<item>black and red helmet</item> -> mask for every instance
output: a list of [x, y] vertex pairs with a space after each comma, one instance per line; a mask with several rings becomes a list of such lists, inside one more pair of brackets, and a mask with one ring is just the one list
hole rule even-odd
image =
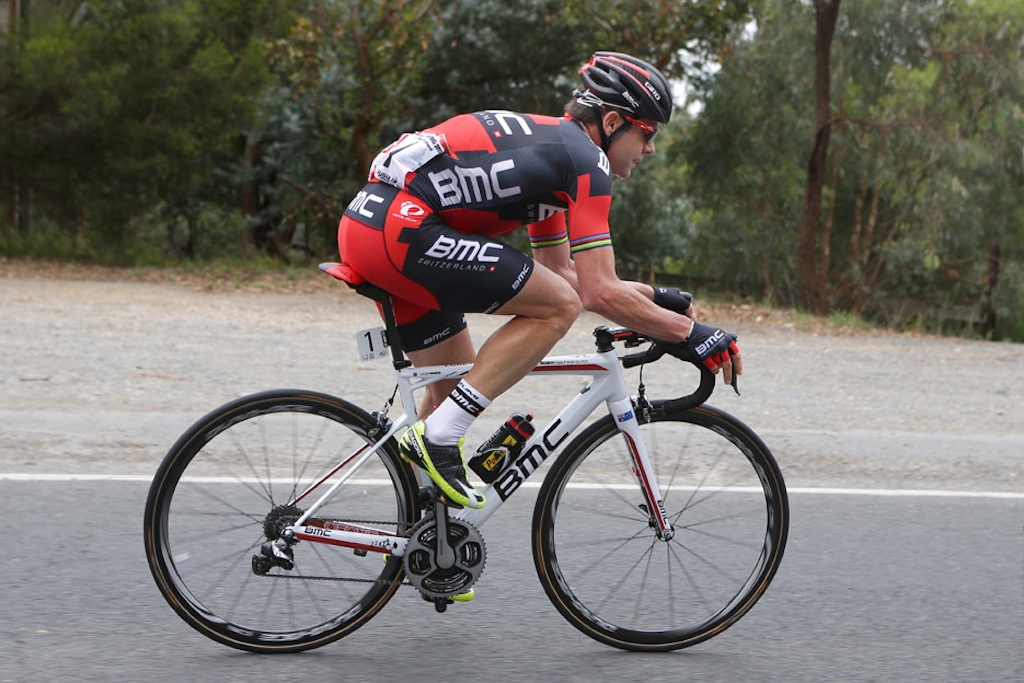
[[659, 70], [646, 61], [622, 53], [602, 51], [595, 53], [587, 64], [579, 68], [579, 76], [584, 87], [576, 93], [580, 103], [601, 107], [609, 107], [623, 111], [635, 118], [668, 123], [672, 114], [673, 104], [669, 84]]

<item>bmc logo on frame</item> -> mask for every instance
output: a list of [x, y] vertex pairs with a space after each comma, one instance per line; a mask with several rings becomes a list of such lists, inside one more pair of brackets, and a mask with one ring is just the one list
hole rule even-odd
[[503, 245], [494, 242], [482, 244], [468, 239], [456, 239], [441, 235], [425, 253], [428, 257], [452, 261], [476, 261], [486, 263], [493, 263], [499, 261], [499, 256], [488, 253], [503, 250]]

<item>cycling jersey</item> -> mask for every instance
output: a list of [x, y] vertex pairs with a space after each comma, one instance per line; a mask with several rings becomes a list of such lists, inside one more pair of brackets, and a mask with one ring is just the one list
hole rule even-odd
[[348, 206], [338, 229], [341, 258], [368, 280], [392, 293], [406, 350], [425, 348], [465, 328], [463, 312], [492, 312], [516, 295], [533, 271], [532, 259], [494, 238], [527, 224], [533, 249], [568, 244], [572, 252], [611, 245], [608, 223], [613, 178], [606, 156], [575, 120], [499, 111], [460, 115], [424, 131], [405, 135], [378, 155], [371, 169], [370, 182]]

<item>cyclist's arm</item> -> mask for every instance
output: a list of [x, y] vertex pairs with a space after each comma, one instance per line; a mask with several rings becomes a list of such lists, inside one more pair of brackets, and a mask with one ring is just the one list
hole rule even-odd
[[573, 261], [569, 256], [568, 244], [558, 246], [533, 249], [533, 256], [536, 262], [548, 268], [564, 279], [578, 292], [579, 288], [575, 265]]
[[681, 341], [689, 335], [693, 324], [692, 319], [653, 304], [651, 287], [619, 279], [615, 271], [614, 254], [611, 245], [577, 252], [573, 257], [578, 279], [578, 291], [585, 308], [601, 315], [616, 323], [656, 338], [671, 341]]
[[560, 213], [539, 222], [530, 224], [528, 228], [533, 256], [536, 262], [550, 269], [568, 282], [575, 290], [579, 290], [575, 265], [570, 254], [565, 218], [564, 214]]

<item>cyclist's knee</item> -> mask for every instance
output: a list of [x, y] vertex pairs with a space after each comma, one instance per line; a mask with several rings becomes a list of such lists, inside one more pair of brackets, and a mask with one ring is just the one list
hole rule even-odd
[[558, 325], [563, 337], [567, 333], [582, 311], [582, 303], [576, 291], [566, 283], [565, 287], [560, 287], [551, 299], [552, 314], [551, 318], [554, 323]]
[[570, 328], [582, 310], [582, 304], [577, 293], [568, 282], [546, 269], [538, 268], [520, 293], [496, 312], [503, 315], [514, 315], [537, 320], [546, 323], [563, 336]]

